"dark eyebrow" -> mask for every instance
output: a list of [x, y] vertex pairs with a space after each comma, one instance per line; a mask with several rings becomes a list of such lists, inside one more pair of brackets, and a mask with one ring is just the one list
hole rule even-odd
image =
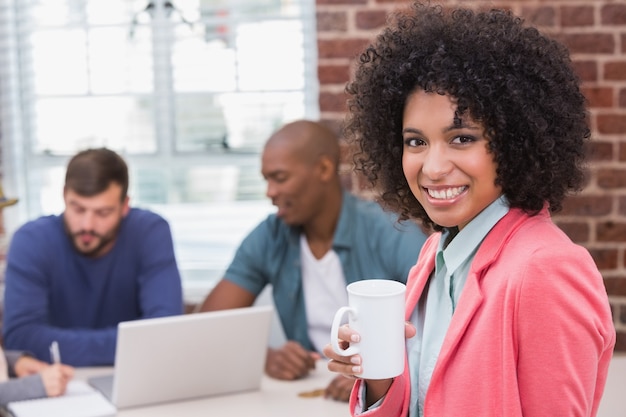
[[[455, 110], [452, 122], [453, 123], [442, 131], [449, 132], [456, 129], [464, 129], [462, 128], [473, 130], [480, 130], [480, 127], [472, 124], [468, 124], [466, 118], [456, 110]], [[402, 130], [402, 134], [411, 133], [423, 135], [423, 133], [418, 129], [406, 128]]]
[[405, 128], [402, 130], [402, 134], [408, 133], [412, 133], [422, 135], [424, 134], [420, 131], [422, 130], [411, 128]]
[[264, 175], [263, 175], [265, 179], [272, 178], [274, 178], [278, 176], [283, 175], [286, 173], [286, 170], [281, 168], [269, 172]]
[[[461, 120], [457, 123], [456, 122], [451, 125], [447, 127], [442, 131], [447, 132], [454, 130], [464, 128], [471, 130], [480, 130], [480, 127], [475, 125], [470, 125], [466, 124]], [[402, 134], [408, 133], [412, 133], [416, 134], [423, 135], [423, 132], [419, 129], [411, 128], [409, 127], [402, 130]]]

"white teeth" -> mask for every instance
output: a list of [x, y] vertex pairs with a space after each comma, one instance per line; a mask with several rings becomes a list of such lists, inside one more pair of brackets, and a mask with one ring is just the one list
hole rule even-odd
[[428, 194], [432, 197], [438, 199], [450, 199], [455, 197], [462, 193], [467, 187], [462, 185], [461, 187], [457, 187], [440, 190], [427, 189]]

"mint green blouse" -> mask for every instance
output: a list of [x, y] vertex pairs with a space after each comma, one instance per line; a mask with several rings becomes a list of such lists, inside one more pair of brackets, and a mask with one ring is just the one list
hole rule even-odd
[[460, 231], [455, 228], [443, 230], [436, 257], [435, 269], [411, 318], [411, 322], [416, 326], [417, 332], [416, 336], [407, 340], [407, 350], [411, 380], [411, 402], [409, 415], [422, 417], [425, 396], [446, 334], [469, 272], [474, 257], [482, 241], [492, 228], [509, 210], [506, 198], [502, 196], [488, 206]]

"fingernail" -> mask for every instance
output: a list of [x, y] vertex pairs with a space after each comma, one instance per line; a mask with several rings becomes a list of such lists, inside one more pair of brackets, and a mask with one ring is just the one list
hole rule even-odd
[[360, 335], [356, 334], [352, 334], [350, 338], [351, 342], [359, 342], [360, 340]]
[[350, 360], [352, 364], [359, 365], [361, 364], [361, 358], [357, 356], [352, 356]]
[[354, 374], [358, 374], [361, 373], [361, 366], [354, 366], [353, 368], [352, 366], [352, 371]]

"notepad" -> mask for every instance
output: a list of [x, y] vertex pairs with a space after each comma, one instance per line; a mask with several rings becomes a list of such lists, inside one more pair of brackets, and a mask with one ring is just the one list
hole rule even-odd
[[16, 417], [100, 417], [115, 416], [117, 411], [115, 407], [99, 392], [83, 381], [77, 380], [73, 380], [69, 382], [66, 392], [63, 396], [22, 401], [8, 403], [7, 409]]

